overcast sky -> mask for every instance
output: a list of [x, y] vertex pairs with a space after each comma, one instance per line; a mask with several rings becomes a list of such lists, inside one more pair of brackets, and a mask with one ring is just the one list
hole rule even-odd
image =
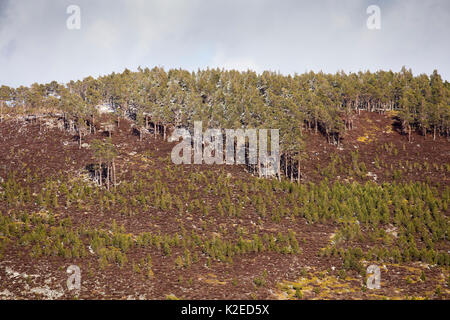
[[[126, 67], [135, 70], [138, 66], [147, 67], [159, 66], [194, 70], [210, 67], [245, 70], [250, 69], [260, 72], [266, 70], [278, 71], [282, 73], [302, 73], [310, 70], [327, 72], [390, 69], [397, 72], [404, 64], [415, 73], [430, 73], [437, 68], [445, 80], [450, 80], [450, 40], [450, 0], [361, 0], [319, 0], [315, 1], [285, 0], [125, 0], [0, 0], [0, 83], [12, 86], [29, 85], [34, 82], [48, 82], [55, 80], [62, 82], [121, 71]], [[81, 30], [70, 30], [66, 27], [67, 7], [73, 3], [81, 8]], [[366, 12], [367, 6], [375, 4], [381, 8], [381, 30], [368, 30], [366, 23], [369, 16]]]

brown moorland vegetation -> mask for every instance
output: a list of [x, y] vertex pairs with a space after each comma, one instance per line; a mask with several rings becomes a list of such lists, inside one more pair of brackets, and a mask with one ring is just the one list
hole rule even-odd
[[[419, 135], [413, 131], [409, 140], [400, 132], [395, 112], [385, 114], [363, 111], [353, 122], [353, 129], [345, 132], [339, 145], [329, 144], [326, 138], [310, 130], [305, 133], [306, 151], [300, 183], [283, 179], [259, 179], [243, 166], [175, 165], [169, 159], [174, 143], [164, 142], [163, 135], [135, 134], [131, 120], [122, 119], [112, 134], [101, 123], [115, 119], [94, 119], [95, 133], [83, 136], [83, 145], [77, 140], [78, 134], [57, 128], [58, 117], [48, 117], [35, 121], [17, 117], [0, 122], [0, 298], [80, 299], [160, 299], [173, 298], [196, 299], [406, 299], [410, 298], [449, 299], [449, 234], [448, 214], [450, 155], [448, 138]], [[110, 186], [105, 186], [109, 164], [100, 165], [94, 148], [96, 141], [108, 141], [110, 135], [117, 181], [108, 176]], [[381, 290], [366, 289], [366, 269], [371, 263], [381, 267]], [[68, 265], [78, 265], [82, 273], [81, 292], [67, 291]]]

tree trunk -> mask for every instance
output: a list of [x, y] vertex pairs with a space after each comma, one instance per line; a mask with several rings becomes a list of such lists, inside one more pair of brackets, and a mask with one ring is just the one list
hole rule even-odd
[[298, 172], [297, 177], [297, 181], [299, 185], [300, 183], [301, 169], [301, 165], [300, 160], [298, 160], [297, 167]]
[[281, 162], [280, 164], [281, 159], [281, 155], [279, 155], [277, 161], [278, 162], [277, 165], [277, 173], [278, 181], [281, 181], [281, 167], [280, 169]]
[[126, 118], [126, 114], [128, 110], [128, 104], [127, 100], [124, 104], [123, 113], [123, 117]]
[[290, 158], [290, 181], [293, 182], [293, 161], [291, 157]]
[[112, 165], [112, 164], [111, 162], [109, 169], [110, 173], [110, 185], [113, 186], [113, 180], [114, 182], [113, 178]]
[[115, 163], [113, 159], [112, 166], [113, 172], [112, 170], [113, 176], [113, 183], [115, 187], [116, 185], [116, 172]]
[[99, 182], [100, 182], [99, 184], [101, 188], [102, 185], [102, 164], [103, 163], [99, 162], [99, 178], [100, 176]]
[[109, 191], [110, 187], [110, 166], [108, 162], [107, 167], [107, 175], [106, 180], [107, 188]]
[[92, 123], [93, 133], [95, 134], [96, 133], [95, 124], [95, 119], [93, 114], [92, 116]]
[[284, 154], [284, 173], [286, 178], [288, 177], [287, 170], [287, 156], [288, 155]]
[[257, 169], [259, 178], [261, 178], [261, 167], [260, 158], [258, 154]]

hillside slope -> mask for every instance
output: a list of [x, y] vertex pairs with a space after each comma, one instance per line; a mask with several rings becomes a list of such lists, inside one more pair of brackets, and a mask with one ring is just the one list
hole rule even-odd
[[[36, 123], [11, 120], [0, 123], [0, 298], [89, 299], [162, 299], [171, 298], [200, 299], [357, 299], [408, 298], [450, 299], [449, 212], [450, 143], [444, 138], [423, 137], [414, 133], [411, 144], [398, 130], [394, 116], [363, 112], [355, 121], [353, 130], [345, 132], [341, 146], [328, 144], [324, 136], [307, 132], [307, 158], [302, 162], [302, 183], [255, 178], [242, 166], [175, 165], [169, 160], [173, 144], [147, 134], [141, 143], [125, 119], [111, 137], [118, 152], [116, 161], [118, 186], [107, 190], [94, 182], [88, 170], [95, 162], [92, 147], [94, 139], [106, 139], [107, 133], [101, 131], [85, 137], [83, 147], [79, 149], [76, 137], [54, 127], [50, 121], [41, 127]], [[377, 290], [366, 289], [366, 269], [371, 263], [381, 267], [381, 288]], [[75, 264], [81, 268], [81, 291], [68, 291], [66, 268]]]

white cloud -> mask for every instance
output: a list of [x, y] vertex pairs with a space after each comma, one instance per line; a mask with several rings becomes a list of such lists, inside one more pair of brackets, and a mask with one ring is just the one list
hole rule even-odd
[[[66, 30], [66, 8], [74, 1], [30, 0], [0, 1], [0, 84], [17, 85], [28, 85], [33, 82], [66, 81], [91, 75], [95, 76], [138, 66], [152, 66], [178, 67], [194, 70], [198, 68], [215, 67], [280, 71], [284, 73], [299, 73], [309, 70], [330, 72], [386, 69], [399, 70], [403, 64], [417, 73], [430, 73], [436, 67], [446, 79], [450, 79], [450, 64], [447, 56], [450, 48], [450, 43], [446, 41], [450, 27], [450, 2], [443, 0], [426, 1], [412, 0], [372, 1], [332, 0], [310, 1], [288, 0], [232, 0], [228, 1], [210, 0], [161, 0], [75, 1], [81, 8], [81, 31]], [[381, 30], [374, 31], [366, 29], [366, 7], [371, 4], [378, 4], [381, 9]]]
[[260, 69], [260, 68], [251, 57], [246, 57], [241, 55], [240, 52], [236, 52], [233, 54], [228, 54], [222, 49], [218, 48], [215, 50], [215, 54], [213, 58], [210, 66], [214, 68], [218, 68], [222, 69], [222, 68], [230, 70], [232, 69], [240, 71], [247, 71], [248, 69], [258, 72], [264, 71]]

